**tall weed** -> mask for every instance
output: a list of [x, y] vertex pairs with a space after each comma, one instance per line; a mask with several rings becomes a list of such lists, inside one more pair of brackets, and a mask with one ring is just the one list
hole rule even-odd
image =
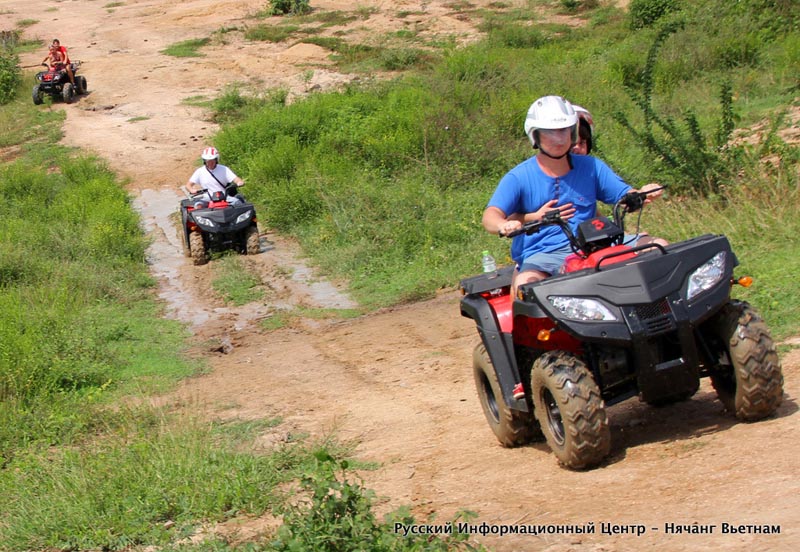
[[395, 530], [395, 523], [408, 526], [416, 523], [413, 517], [403, 512], [394, 512], [381, 522], [372, 511], [374, 495], [361, 484], [348, 470], [347, 462], [339, 462], [325, 450], [321, 449], [315, 452], [317, 463], [316, 470], [301, 479], [302, 490], [306, 496], [298, 504], [291, 506], [284, 515], [284, 524], [279, 528], [276, 539], [268, 549], [278, 552], [287, 552], [297, 550], [313, 550], [323, 552], [332, 552], [340, 550], [368, 550], [378, 552], [472, 550], [483, 550], [483, 547], [469, 545], [467, 536], [454, 531], [452, 536], [437, 538], [414, 534], [405, 535]]

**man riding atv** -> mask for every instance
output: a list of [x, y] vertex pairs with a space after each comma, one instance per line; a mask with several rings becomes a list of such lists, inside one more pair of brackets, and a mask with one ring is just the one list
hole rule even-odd
[[193, 173], [186, 185], [189, 197], [181, 201], [182, 238], [185, 254], [193, 259], [195, 265], [205, 264], [209, 259], [209, 252], [232, 249], [244, 254], [251, 255], [259, 253], [260, 247], [257, 219], [254, 205], [238, 194], [238, 187], [245, 185], [243, 180], [227, 167], [219, 163], [219, 151], [212, 147], [206, 147], [201, 155], [204, 164]]
[[[545, 213], [557, 208], [563, 220], [569, 220], [574, 232], [579, 224], [595, 216], [597, 200], [613, 204], [632, 189], [601, 160], [587, 156], [572, 157], [570, 152], [578, 137], [579, 117], [570, 102], [559, 96], [546, 96], [534, 101], [528, 112], [524, 127], [534, 149], [538, 149], [540, 153], [518, 165], [502, 178], [483, 215], [483, 225], [489, 232], [504, 235], [519, 229], [524, 222], [541, 220]], [[538, 281], [558, 272], [565, 258], [573, 252], [563, 233], [557, 227], [549, 227], [536, 234], [518, 236], [512, 244], [512, 257], [516, 263], [512, 293], [521, 284]], [[629, 237], [640, 246], [653, 240], [665, 245], [664, 241], [642, 235]], [[659, 185], [649, 184], [642, 187], [642, 191], [655, 190]], [[658, 196], [658, 192], [650, 195], [651, 199]]]
[[66, 47], [62, 46], [59, 39], [55, 38], [51, 43], [48, 54], [42, 62], [42, 64], [46, 64], [53, 70], [58, 71], [65, 70], [69, 78], [71, 84], [75, 87], [75, 80], [74, 75], [67, 51]]
[[[752, 279], [733, 277], [738, 261], [726, 236], [707, 234], [670, 244], [658, 239], [642, 240], [637, 227], [633, 235], [625, 233], [624, 214], [638, 212], [662, 189], [651, 184], [633, 191], [603, 163], [589, 156], [568, 154], [577, 134], [578, 119], [573, 108], [561, 98], [548, 96], [532, 104], [524, 128], [540, 154], [518, 165], [502, 178], [483, 216], [486, 230], [514, 239], [511, 256], [517, 265], [462, 280], [461, 314], [474, 320], [481, 340], [473, 349], [473, 373], [481, 405], [488, 424], [502, 446], [515, 447], [543, 438], [563, 466], [574, 470], [598, 466], [610, 453], [612, 435], [606, 408], [633, 397], [656, 407], [689, 399], [698, 391], [700, 379], [708, 377], [724, 407], [742, 421], [756, 421], [773, 415], [783, 400], [783, 378], [779, 356], [766, 323], [752, 306], [731, 296], [733, 285], [749, 286]], [[613, 221], [596, 214], [596, 200], [613, 203]]]
[[[225, 194], [231, 182], [238, 187], [244, 186], [244, 181], [239, 177], [228, 167], [219, 163], [220, 153], [215, 147], [206, 147], [200, 155], [204, 165], [193, 172], [187, 183], [186, 187], [191, 194], [196, 194], [206, 189], [205, 200], [210, 201], [215, 191]], [[238, 195], [228, 196], [227, 201], [234, 206], [244, 200]]]

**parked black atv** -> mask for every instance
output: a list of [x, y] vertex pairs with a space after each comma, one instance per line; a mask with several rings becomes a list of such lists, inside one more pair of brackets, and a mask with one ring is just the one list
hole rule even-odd
[[[76, 61], [70, 64], [75, 82], [74, 86], [70, 81], [66, 69], [57, 70], [50, 68], [47, 70], [38, 72], [35, 77], [37, 84], [33, 85], [32, 95], [33, 103], [39, 105], [43, 103], [45, 94], [55, 99], [59, 98], [68, 103], [72, 103], [77, 95], [82, 95], [87, 93], [88, 87], [85, 77], [77, 73], [82, 62]], [[41, 65], [48, 67], [45, 63]]]
[[501, 269], [497, 275], [481, 275], [462, 280], [461, 315], [475, 320], [482, 341], [475, 347], [473, 369], [478, 393], [487, 421], [501, 444], [510, 448], [544, 437], [562, 465], [574, 470], [599, 465], [611, 450], [611, 436], [605, 408], [634, 396], [649, 404], [661, 405], [688, 399], [698, 390], [700, 377], [709, 377], [724, 407], [743, 421], [755, 421], [774, 414], [783, 399], [783, 379], [779, 358], [766, 323], [748, 303], [731, 299], [732, 284], [750, 285], [747, 278], [735, 280], [732, 272], [738, 262], [725, 235], [706, 235], [664, 247], [654, 244], [632, 247], [623, 244], [624, 213], [642, 209], [646, 193], [632, 192], [614, 207], [614, 222], [603, 216], [581, 224], [576, 237], [555, 210], [542, 221], [526, 223], [519, 232], [535, 233], [545, 225], [560, 225], [576, 253], [565, 262], [565, 273], [519, 287], [517, 297], [510, 298], [512, 267]]
[[228, 197], [237, 195], [237, 186], [230, 183], [226, 193], [216, 192], [211, 197], [211, 202], [199, 199], [208, 191], [203, 190], [181, 201], [181, 215], [183, 244], [185, 256], [192, 258], [195, 265], [205, 264], [208, 260], [210, 252], [229, 250], [231, 249], [244, 254], [253, 255], [259, 253], [260, 245], [255, 206], [247, 201], [235, 205], [227, 201]]

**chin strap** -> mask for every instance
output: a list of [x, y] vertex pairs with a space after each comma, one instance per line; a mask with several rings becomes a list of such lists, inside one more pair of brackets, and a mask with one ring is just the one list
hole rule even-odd
[[560, 156], [554, 156], [549, 153], [540, 146], [538, 148], [541, 152], [541, 153], [550, 158], [558, 160], [564, 158], [566, 155], [568, 158], [568, 160], [569, 164], [571, 170], [572, 168], [572, 162], [569, 150]]

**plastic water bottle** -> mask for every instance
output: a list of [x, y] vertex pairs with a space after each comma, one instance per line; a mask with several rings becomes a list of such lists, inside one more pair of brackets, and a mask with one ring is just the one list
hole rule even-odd
[[483, 271], [485, 275], [489, 278], [495, 278], [497, 275], [497, 267], [496, 262], [493, 256], [487, 251], [482, 251], [482, 261]]

